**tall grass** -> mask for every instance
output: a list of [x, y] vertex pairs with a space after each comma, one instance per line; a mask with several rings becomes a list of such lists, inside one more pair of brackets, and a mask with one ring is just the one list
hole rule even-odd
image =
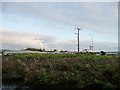
[[120, 84], [120, 77], [118, 71], [119, 71], [118, 66], [118, 57], [112, 56], [102, 56], [90, 55], [80, 54], [82, 55], [76, 54], [12, 54], [14, 55], [3, 56], [2, 60], [2, 69], [3, 83], [13, 82], [14, 83], [18, 82], [18, 81], [31, 87], [50, 86], [66, 86], [81, 87], [79, 88], [85, 87], [90, 84], [94, 83], [98, 83], [103, 85], [103, 88], [118, 88]]

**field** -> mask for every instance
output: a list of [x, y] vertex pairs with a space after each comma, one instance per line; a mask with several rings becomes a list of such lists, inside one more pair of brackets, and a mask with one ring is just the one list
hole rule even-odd
[[10, 55], [7, 55], [2, 57], [2, 74], [3, 84], [18, 84], [19, 88], [21, 86], [27, 86], [31, 89], [35, 88], [48, 87], [71, 88], [86, 88], [84, 89], [91, 88], [97, 88], [101, 89], [101, 90], [106, 88], [110, 89], [115, 88], [120, 88], [120, 80], [118, 64], [118, 57], [116, 56], [106, 56], [102, 55], [96, 56], [98, 55], [82, 54], [14, 54]]

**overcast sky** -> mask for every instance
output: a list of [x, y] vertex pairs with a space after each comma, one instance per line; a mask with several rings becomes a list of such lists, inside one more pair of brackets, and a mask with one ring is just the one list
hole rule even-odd
[[47, 3], [39, 2], [2, 2], [2, 15], [0, 15], [0, 18], [2, 18], [2, 24], [0, 24], [0, 33], [2, 33], [2, 48], [7, 49], [21, 49], [29, 47], [39, 48], [52, 49], [65, 50], [76, 51], [77, 49], [77, 36], [74, 34], [78, 31], [74, 28], [78, 27], [82, 29], [80, 32], [80, 50], [82, 50], [88, 48], [92, 43], [92, 39], [91, 35], [93, 36], [93, 40], [94, 50], [97, 51], [102, 50], [109, 51], [114, 50], [118, 50], [118, 3], [116, 2], [45, 2]]

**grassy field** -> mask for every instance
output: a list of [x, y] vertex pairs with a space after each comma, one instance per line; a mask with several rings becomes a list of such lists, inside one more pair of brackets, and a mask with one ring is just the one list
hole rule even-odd
[[101, 56], [85, 54], [13, 54], [11, 55], [7, 55], [2, 57], [2, 74], [3, 84], [7, 84], [22, 83], [22, 85], [26, 85], [30, 88], [50, 87], [66, 87], [85, 88], [91, 88], [93, 87], [105, 89], [103, 88], [120, 88], [120, 80], [118, 64], [118, 57], [114, 56]]

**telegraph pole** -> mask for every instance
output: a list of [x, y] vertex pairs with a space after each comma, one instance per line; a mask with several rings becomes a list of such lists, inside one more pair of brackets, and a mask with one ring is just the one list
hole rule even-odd
[[78, 54], [79, 52], [79, 31], [82, 30], [78, 28], [74, 28], [78, 30], [78, 33], [76, 33], [78, 38]]
[[91, 47], [90, 50], [91, 48], [91, 52], [93, 52], [93, 35], [92, 34], [88, 34], [90, 35], [92, 39], [92, 43], [90, 47]]

